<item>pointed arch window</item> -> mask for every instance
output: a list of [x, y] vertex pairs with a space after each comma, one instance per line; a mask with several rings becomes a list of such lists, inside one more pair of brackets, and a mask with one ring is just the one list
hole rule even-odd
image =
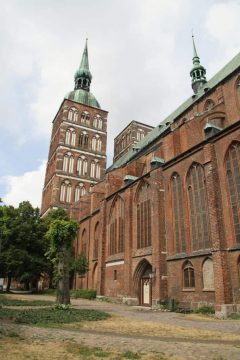
[[98, 163], [96, 163], [96, 178], [99, 179], [100, 179], [101, 173], [100, 164]]
[[225, 162], [226, 164], [226, 172], [228, 184], [228, 193], [230, 201], [232, 213], [232, 217], [234, 226], [236, 242], [239, 244], [240, 242], [240, 143], [236, 143], [231, 145], [227, 153]]
[[68, 120], [70, 121], [77, 122], [78, 118], [78, 112], [76, 108], [70, 108], [68, 112]]
[[95, 178], [96, 176], [96, 162], [94, 161], [91, 162], [90, 173], [90, 177]]
[[66, 145], [70, 145], [75, 146], [76, 138], [76, 133], [74, 129], [72, 128], [68, 128], [70, 129], [67, 129], [65, 137], [65, 143]]
[[90, 116], [89, 112], [85, 111], [84, 110], [81, 114], [81, 123], [86, 125], [89, 126], [90, 124]]
[[183, 287], [186, 288], [195, 288], [195, 275], [194, 268], [191, 262], [188, 261], [184, 266], [183, 269]]
[[145, 183], [143, 183], [138, 192], [137, 199], [137, 248], [142, 248], [150, 246], [152, 242], [151, 225], [151, 207], [150, 192], [150, 188], [149, 184]]
[[79, 175], [81, 175], [86, 176], [88, 171], [88, 162], [86, 158], [84, 157], [86, 156], [82, 156], [78, 158], [77, 167], [78, 176]]
[[143, 139], [144, 137], [144, 131], [142, 129], [138, 129], [137, 132], [137, 141], [139, 141]]
[[93, 137], [92, 140], [92, 150], [96, 151], [97, 141], [96, 137]]
[[97, 138], [96, 146], [96, 150], [100, 152], [101, 152], [102, 146], [102, 142], [100, 138], [101, 137]]
[[71, 173], [73, 173], [74, 167], [74, 158], [71, 152], [69, 152], [65, 154], [63, 160], [63, 171]]
[[88, 141], [89, 137], [87, 132], [83, 131], [83, 133], [82, 131], [79, 137], [79, 147], [84, 148], [82, 149], [87, 149], [88, 147]]
[[173, 217], [174, 227], [175, 247], [176, 253], [181, 253], [186, 251], [185, 241], [184, 220], [183, 199], [181, 182], [179, 174], [175, 173], [173, 175], [171, 179], [172, 199], [172, 205]]
[[190, 169], [187, 177], [188, 193], [190, 212], [191, 227], [192, 243], [193, 250], [198, 250], [208, 248], [210, 247], [209, 235], [208, 231], [207, 208], [207, 198], [205, 184], [205, 179], [203, 167], [199, 164], [194, 164]]
[[206, 290], [214, 290], [214, 275], [213, 264], [213, 260], [209, 258], [207, 258], [203, 263], [202, 271], [203, 279], [203, 289]]
[[98, 246], [99, 242], [100, 230], [100, 226], [98, 221], [95, 226], [94, 235], [94, 246], [93, 255], [94, 259], [97, 259], [98, 257]]
[[95, 128], [102, 129], [102, 120], [99, 114], [95, 115], [95, 116], [93, 120], [93, 125]]
[[63, 202], [70, 203], [71, 201], [71, 192], [72, 188], [71, 183], [67, 180], [66, 180], [61, 184], [60, 191], [60, 201]]
[[80, 198], [85, 195], [86, 191], [86, 190], [83, 183], [80, 183], [76, 186], [75, 191], [75, 201], [79, 201]]
[[117, 198], [116, 200], [115, 200], [110, 213], [109, 226], [109, 255], [113, 255], [115, 254], [124, 252], [124, 202], [122, 198], [118, 197]]

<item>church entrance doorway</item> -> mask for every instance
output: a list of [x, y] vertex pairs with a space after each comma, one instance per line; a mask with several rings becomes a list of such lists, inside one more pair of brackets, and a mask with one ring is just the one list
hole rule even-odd
[[140, 305], [145, 306], [151, 306], [152, 302], [152, 284], [150, 275], [152, 272], [152, 267], [150, 264], [146, 264], [146, 266], [142, 275], [140, 279], [140, 292], [139, 296], [140, 300]]

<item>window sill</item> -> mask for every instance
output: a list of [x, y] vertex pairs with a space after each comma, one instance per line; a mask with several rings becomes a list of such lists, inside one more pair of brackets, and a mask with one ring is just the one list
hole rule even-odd
[[181, 290], [184, 292], [195, 292], [195, 288], [186, 288]]
[[201, 291], [206, 292], [215, 292], [215, 290], [213, 289], [204, 289]]

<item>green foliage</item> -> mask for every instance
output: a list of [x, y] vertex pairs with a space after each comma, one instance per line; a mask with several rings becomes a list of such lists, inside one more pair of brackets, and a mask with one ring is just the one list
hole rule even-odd
[[228, 316], [230, 317], [227, 317], [233, 320], [240, 320], [240, 313], [234, 313]]
[[199, 308], [194, 311], [195, 313], [206, 314], [215, 314], [215, 311], [213, 307], [207, 306], [203, 306]]
[[91, 300], [96, 298], [96, 290], [90, 289], [75, 289], [77, 290], [72, 290], [70, 291], [71, 297], [76, 298], [82, 298]]
[[5, 306], [48, 306], [53, 304], [53, 302], [52, 301], [42, 300], [23, 300], [8, 298], [4, 295], [0, 295], [0, 305]]
[[40, 217], [39, 208], [33, 208], [29, 202], [22, 202], [17, 209], [12, 206], [0, 206], [0, 235], [1, 239], [0, 264], [0, 277], [8, 277], [10, 287], [10, 281], [12, 277], [19, 279], [19, 281], [24, 283], [27, 289], [29, 286], [29, 282], [36, 283], [43, 272], [48, 273], [50, 270], [51, 266], [44, 255], [47, 249], [47, 243], [45, 238], [46, 226], [44, 222]]
[[88, 321], [95, 321], [107, 319], [110, 315], [102, 311], [83, 309], [74, 309], [70, 308], [66, 309], [58, 309], [54, 307], [52, 308], [44, 308], [23, 310], [9, 309], [4, 308], [0, 309], [0, 319], [5, 318], [13, 318], [16, 323], [28, 324], [43, 325], [49, 325], [69, 323], [73, 322]]
[[89, 266], [87, 258], [85, 254], [86, 253], [81, 252], [76, 258], [75, 260], [74, 258], [72, 269], [74, 271], [80, 276], [86, 274], [87, 271], [89, 270], [88, 267]]

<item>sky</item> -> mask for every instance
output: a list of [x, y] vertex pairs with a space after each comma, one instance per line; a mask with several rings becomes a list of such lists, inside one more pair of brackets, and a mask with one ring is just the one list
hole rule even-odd
[[29, 200], [33, 206], [41, 206], [41, 197], [53, 119], [66, 93], [74, 89], [73, 76], [80, 63], [86, 37], [88, 38], [88, 45], [90, 68], [93, 77], [91, 89], [103, 109], [109, 111], [108, 122], [108, 138], [107, 149], [108, 165], [112, 164], [113, 150], [113, 139], [130, 121], [135, 120], [155, 126], [162, 121], [192, 94], [190, 74], [192, 63], [192, 31], [194, 32], [196, 45], [202, 64], [206, 68], [208, 80], [240, 51], [239, 19], [240, 15], [240, 0], [108, 0], [0, 0], [1, 7], [0, 36], [0, 66], [1, 70], [0, 93], [0, 195], [5, 204], [17, 206], [22, 201]]

